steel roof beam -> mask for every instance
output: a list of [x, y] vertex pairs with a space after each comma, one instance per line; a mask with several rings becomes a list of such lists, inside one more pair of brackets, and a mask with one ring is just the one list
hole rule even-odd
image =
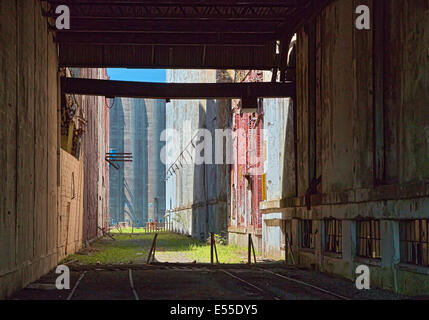
[[[212, 5], [200, 6], [169, 6], [165, 7], [158, 5], [153, 5], [149, 6], [143, 4], [135, 5], [124, 3], [121, 5], [99, 5], [95, 4], [79, 5], [70, 2], [70, 7], [71, 19], [76, 17], [87, 18], [92, 18], [117, 19], [121, 18], [146, 19], [157, 19], [161, 20], [166, 19], [181, 19], [204, 20], [208, 19], [217, 20], [247, 20], [252, 19], [256, 21], [282, 21], [287, 18], [291, 18], [291, 10], [305, 8], [305, 3], [298, 7], [260, 8], [253, 6], [248, 6], [238, 7], [236, 6], [228, 7]], [[55, 6], [52, 6], [48, 13], [49, 17], [56, 17]]]
[[275, 50], [275, 45], [269, 45], [265, 47], [257, 46], [179, 46], [175, 45], [169, 46], [156, 46], [143, 45], [135, 46], [95, 45], [87, 44], [83, 45], [75, 44], [65, 44], [59, 43], [59, 50], [60, 66], [65, 67], [112, 67], [143, 68], [196, 69], [245, 69], [270, 70], [277, 65], [277, 56], [274, 54]]
[[55, 41], [61, 43], [104, 45], [104, 44], [111, 45], [206, 45], [237, 46], [265, 46], [267, 43], [275, 41], [277, 37], [275, 33], [261, 34], [226, 34], [222, 33], [196, 34], [183, 33], [183, 34], [166, 33], [160, 34], [134, 34], [108, 33], [104, 32], [96, 33], [63, 33], [57, 33]]
[[85, 18], [75, 17], [71, 22], [71, 30], [57, 30], [57, 32], [127, 32], [148, 33], [165, 32], [184, 33], [188, 32], [197, 33], [215, 33], [219, 32], [232, 33], [263, 33], [276, 31], [283, 24], [273, 21], [260, 21], [256, 25], [254, 21], [211, 21], [203, 20], [198, 22], [182, 20], [163, 20], [161, 24], [157, 19], [149, 20], [118, 19], [114, 18], [110, 20], [99, 18]]
[[50, 3], [53, 5], [84, 5], [107, 6], [111, 5], [124, 6], [148, 6], [171, 7], [207, 7], [211, 6], [220, 7], [243, 7], [266, 8], [277, 8], [300, 7], [304, 4], [310, 0], [288, 0], [268, 1], [254, 0], [256, 1], [242, 0], [231, 0], [227, 1], [223, 0], [179, 0], [175, 1], [171, 0], [138, 0], [140, 1], [132, 0], [84, 0], [42, 0]]

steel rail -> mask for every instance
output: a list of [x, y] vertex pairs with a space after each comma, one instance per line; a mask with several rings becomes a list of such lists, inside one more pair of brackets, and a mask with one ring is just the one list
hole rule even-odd
[[350, 298], [340, 295], [330, 291], [313, 285], [300, 280], [294, 279], [277, 273], [267, 270], [261, 268], [257, 268], [262, 271], [273, 274], [279, 277], [287, 280], [293, 282], [312, 288], [322, 292], [338, 298], [342, 300], [351, 300]]
[[240, 281], [264, 294], [269, 294], [267, 295], [273, 296], [274, 300], [279, 300], [281, 299], [275, 296], [270, 292], [269, 292], [266, 290], [262, 289], [259, 287], [237, 276], [232, 274], [225, 270], [219, 270], [222, 272]]

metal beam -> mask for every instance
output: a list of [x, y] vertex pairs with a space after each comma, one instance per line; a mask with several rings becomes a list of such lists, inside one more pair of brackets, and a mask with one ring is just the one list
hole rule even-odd
[[41, 0], [46, 1], [54, 5], [68, 4], [71, 5], [134, 5], [146, 6], [177, 7], [205, 7], [209, 6], [226, 7], [249, 7], [247, 6], [262, 8], [269, 8], [273, 7], [277, 8], [288, 7], [302, 6], [301, 3], [306, 1], [288, 0], [267, 1], [255, 0], [197, 0], [199, 1], [191, 0], [118, 0], [47, 0]]
[[162, 46], [144, 46], [146, 45], [132, 46], [95, 45], [89, 44], [84, 45], [74, 44], [63, 44], [59, 43], [59, 62], [61, 67], [83, 67], [98, 68], [109, 67], [132, 68], [183, 69], [216, 69], [271, 70], [277, 63], [274, 45], [268, 45], [264, 47], [258, 46], [182, 46], [177, 45], [168, 47]]
[[145, 3], [141, 2], [88, 2], [80, 4], [74, 1], [50, 2], [52, 5], [48, 15], [52, 17], [57, 16], [54, 10], [55, 5], [66, 4], [70, 7], [72, 19], [76, 17], [96, 18], [94, 17], [109, 19], [115, 18], [152, 19], [186, 19], [203, 20], [207, 19], [220, 20], [244, 20], [249, 19], [271, 21], [277, 20], [282, 21], [287, 18], [291, 17], [291, 9], [302, 8], [309, 3], [307, 1], [300, 1], [290, 0], [286, 3], [277, 4], [272, 2], [265, 6], [263, 2], [237, 3], [228, 4], [224, 3], [218, 5], [214, 2], [201, 4], [195, 1], [179, 4], [174, 2], [167, 4], [160, 2]]
[[152, 33], [147, 34], [127, 33], [128, 34], [102, 32], [96, 33], [58, 33], [55, 39], [56, 42], [63, 43], [102, 45], [106, 44], [109, 45], [206, 45], [239, 46], [265, 46], [266, 43], [276, 40], [276, 33], [260, 34], [231, 34], [217, 33], [195, 34], [185, 33], [181, 34], [169, 33], [156, 34]]
[[148, 33], [163, 33], [167, 32], [180, 33], [217, 33], [221, 32], [226, 33], [274, 33], [282, 24], [274, 21], [261, 21], [255, 24], [255, 21], [212, 21], [202, 20], [195, 24], [195, 21], [167, 20], [160, 21], [155, 19], [151, 20], [117, 19], [113, 18], [108, 20], [101, 18], [85, 18], [75, 17], [71, 22], [71, 30], [57, 30], [57, 33], [80, 32], [115, 32]]
[[136, 82], [104, 80], [75, 78], [62, 78], [61, 82], [63, 93], [85, 95], [113, 97], [145, 98], [156, 99], [182, 99], [186, 100], [197, 99], [240, 99], [244, 97], [269, 98], [274, 98], [289, 97], [295, 94], [295, 83], [290, 82], [282, 83], [261, 82], [259, 83], [158, 83]]

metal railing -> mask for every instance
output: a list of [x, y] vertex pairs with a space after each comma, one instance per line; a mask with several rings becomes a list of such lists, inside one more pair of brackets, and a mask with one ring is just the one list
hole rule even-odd
[[145, 233], [154, 233], [162, 231], [171, 231], [173, 226], [171, 222], [147, 222], [144, 228], [145, 229]]

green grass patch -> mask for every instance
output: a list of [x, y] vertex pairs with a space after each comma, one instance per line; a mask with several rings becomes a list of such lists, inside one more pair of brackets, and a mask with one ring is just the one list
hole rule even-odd
[[[114, 234], [115, 242], [107, 237], [96, 241], [91, 244], [89, 248], [85, 248], [78, 253], [67, 257], [64, 262], [75, 260], [80, 263], [85, 264], [93, 264], [138, 263], [145, 263], [153, 240], [154, 234], [142, 234], [136, 235], [118, 234]], [[186, 262], [195, 261], [199, 263], [210, 263], [210, 245], [195, 239], [182, 235], [169, 232], [162, 232], [158, 234], [156, 256], [160, 258], [160, 261], [177, 262]], [[236, 246], [216, 244], [220, 263], [240, 263], [247, 262], [247, 248], [241, 248]]]
[[[243, 248], [231, 245], [221, 245], [217, 244], [216, 246], [218, 257], [220, 263], [247, 263], [247, 248]], [[184, 254], [190, 258], [188, 259], [194, 260], [199, 263], [210, 263], [211, 250], [210, 245], [206, 245], [200, 246], [191, 245], [187, 252]], [[174, 257], [174, 252], [167, 252], [173, 257]], [[216, 263], [216, 258], [214, 254], [214, 260]]]

